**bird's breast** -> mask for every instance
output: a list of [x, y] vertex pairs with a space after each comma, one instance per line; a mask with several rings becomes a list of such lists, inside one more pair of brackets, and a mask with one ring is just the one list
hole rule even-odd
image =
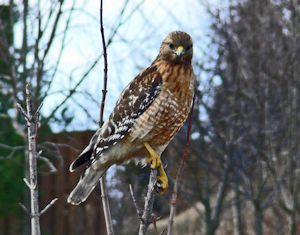
[[168, 143], [183, 125], [190, 111], [194, 89], [194, 79], [192, 70], [182, 68], [179, 66], [173, 68], [173, 70], [166, 67], [161, 73], [163, 76], [163, 85], [160, 93], [146, 111], [137, 119], [131, 134], [132, 139], [138, 139], [141, 141], [147, 141], [153, 145], [164, 145]]

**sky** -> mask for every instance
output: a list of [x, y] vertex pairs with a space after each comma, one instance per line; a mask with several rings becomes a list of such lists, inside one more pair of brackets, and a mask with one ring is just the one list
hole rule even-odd
[[[111, 37], [116, 26], [121, 22], [120, 26], [108, 48], [108, 90], [104, 115], [106, 119], [112, 110], [123, 88], [143, 69], [149, 66], [158, 54], [160, 43], [169, 32], [176, 30], [186, 31], [192, 36], [194, 43], [194, 63], [205, 61], [206, 53], [213, 54], [215, 49], [211, 44], [209, 36], [211, 32], [210, 25], [210, 18], [206, 10], [207, 5], [212, 7], [224, 5], [224, 1], [178, 0], [129, 0], [122, 17], [120, 15], [125, 4], [126, 0], [104, 0], [103, 10], [103, 17], [106, 40]], [[58, 71], [54, 79], [50, 94], [44, 102], [42, 112], [46, 116], [60, 103], [91, 65], [102, 53], [101, 37], [99, 23], [99, 1], [89, 0], [67, 0], [63, 10], [65, 12], [63, 16], [65, 20], [58, 26], [58, 35], [47, 59], [48, 71], [52, 70], [59, 56], [60, 49], [64, 40], [65, 44]], [[67, 102], [66, 116], [74, 116], [73, 120], [66, 130], [79, 130], [96, 129], [99, 116], [99, 106], [103, 84], [103, 57], [79, 87], [79, 93]], [[18, 23], [15, 29], [15, 43], [17, 47], [21, 45], [22, 40], [20, 36], [22, 31], [22, 25]], [[74, 9], [70, 23], [70, 28], [67, 32], [65, 39], [63, 39], [68, 14], [73, 5]], [[44, 15], [49, 13], [50, 1], [40, 0]], [[51, 127], [56, 132], [63, 131], [64, 125], [53, 123]], [[36, 28], [34, 24], [29, 24], [29, 33], [36, 34]], [[32, 8], [39, 1], [30, 1]], [[205, 79], [205, 74], [199, 73], [201, 77], [197, 79]], [[34, 15], [31, 22], [35, 22]]]

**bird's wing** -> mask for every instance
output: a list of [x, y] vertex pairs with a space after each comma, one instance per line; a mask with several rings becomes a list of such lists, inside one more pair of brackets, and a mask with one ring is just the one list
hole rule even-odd
[[70, 171], [74, 170], [81, 165], [86, 164], [90, 165], [101, 156], [102, 152], [109, 148], [110, 146], [114, 145], [124, 137], [131, 129], [135, 121], [149, 106], [160, 92], [162, 84], [162, 78], [155, 65], [153, 65], [141, 73], [124, 89], [119, 98], [113, 111], [101, 129], [97, 131], [86, 148], [70, 166]]

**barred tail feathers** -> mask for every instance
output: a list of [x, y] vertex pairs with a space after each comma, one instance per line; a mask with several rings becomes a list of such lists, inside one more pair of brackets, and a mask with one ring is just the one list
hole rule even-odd
[[78, 205], [86, 200], [97, 184], [104, 173], [106, 172], [107, 168], [100, 170], [95, 170], [91, 167], [85, 171], [84, 175], [80, 179], [78, 183], [71, 193], [70, 194], [67, 201], [71, 204], [76, 205]]

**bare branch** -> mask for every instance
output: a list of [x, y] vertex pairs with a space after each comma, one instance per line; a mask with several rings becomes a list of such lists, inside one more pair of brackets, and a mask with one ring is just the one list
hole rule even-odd
[[29, 189], [33, 190], [35, 187], [35, 185], [31, 185], [27, 179], [25, 178], [23, 178], [23, 180]]
[[53, 73], [52, 73], [50, 77], [51, 77], [46, 89], [45, 88], [45, 93], [42, 99], [40, 100], [42, 101], [48, 96], [51, 86], [54, 80], [54, 78], [58, 70], [59, 64], [60, 64], [64, 49], [65, 49], [67, 34], [69, 27], [70, 29], [71, 17], [74, 11], [75, 5], [76, 0], [73, 0], [72, 5], [72, 6], [68, 15], [68, 16], [65, 27], [63, 31], [64, 32], [59, 52], [58, 57], [55, 64]]
[[28, 116], [26, 111], [25, 111], [21, 105], [22, 104], [17, 103], [17, 108], [25, 118], [27, 122], [28, 120], [29, 122], [29, 116]]
[[62, 14], [62, 7], [64, 3], [64, 0], [60, 0], [62, 1], [59, 1], [59, 9], [55, 19], [54, 24], [52, 27], [52, 29], [47, 45], [43, 55], [42, 61], [44, 61], [50, 49], [53, 42], [53, 38], [54, 39], [59, 21]]
[[61, 107], [65, 104], [67, 100], [69, 100], [72, 95], [74, 95], [79, 86], [81, 85], [83, 81], [87, 78], [89, 74], [94, 68], [98, 63], [102, 55], [100, 55], [95, 59], [93, 63], [87, 70], [80, 79], [70, 91], [69, 89], [69, 93], [66, 96], [54, 109], [43, 122], [44, 123], [48, 123], [49, 121]]
[[155, 197], [155, 192], [154, 188], [156, 184], [157, 180], [157, 170], [155, 169], [151, 169], [151, 173], [149, 178], [148, 189], [147, 194], [145, 200], [143, 212], [142, 219], [140, 222], [139, 231], [139, 235], [145, 235], [148, 227], [151, 223], [151, 217], [153, 206], [154, 201]]
[[39, 159], [45, 162], [50, 169], [50, 173], [54, 173], [58, 171], [57, 170], [56, 168], [51, 161], [47, 158], [42, 156], [38, 156], [38, 160]]
[[[107, 90], [107, 70], [108, 72], [107, 65], [108, 67], [107, 60], [107, 55], [105, 37], [104, 33], [103, 20], [103, 0], [100, 0], [100, 27], [102, 43], [104, 60], [104, 69], [103, 84], [101, 105], [100, 110], [99, 126], [100, 128], [103, 124], [103, 118], [105, 102]], [[106, 226], [107, 235], [112, 235], [114, 234], [112, 225], [112, 221], [111, 216], [109, 204], [106, 187], [105, 184], [105, 174], [104, 176], [100, 178], [101, 195], [103, 207]]]
[[140, 222], [141, 221], [143, 220], [142, 215], [142, 213], [137, 204], [137, 202], [134, 195], [133, 191], [132, 186], [133, 185], [129, 184], [129, 187], [131, 195], [135, 208], [137, 212], [137, 214], [139, 218]]
[[107, 234], [108, 235], [112, 235], [114, 234], [113, 231], [111, 215], [110, 210], [108, 198], [107, 192], [105, 184], [105, 176], [104, 176], [100, 179], [101, 195], [103, 207], [103, 210], [105, 219]]
[[41, 211], [39, 214], [40, 216], [46, 212], [50, 207], [54, 205], [54, 203], [59, 199], [57, 198], [54, 199], [42, 210]]
[[87, 116], [89, 118], [94, 122], [92, 123], [96, 123], [94, 124], [98, 123], [98, 121], [94, 119], [92, 115], [91, 115], [89, 110], [87, 109], [89, 108], [87, 108], [79, 102], [78, 102], [76, 98], [72, 97], [71, 96], [71, 100], [82, 109]]
[[37, 117], [38, 117], [41, 109], [43, 105], [43, 103], [41, 103], [38, 107], [33, 113], [34, 116]]
[[0, 160], [7, 160], [12, 158], [18, 150], [23, 149], [24, 149], [24, 146], [10, 146], [5, 144], [1, 144], [0, 142], [0, 148], [6, 149], [11, 151], [10, 152], [7, 156], [0, 156]]
[[103, 118], [105, 102], [107, 90], [107, 73], [108, 69], [107, 56], [107, 50], [106, 46], [104, 30], [103, 23], [103, 1], [101, 0], [100, 3], [100, 26], [102, 45], [103, 49], [104, 63], [104, 74], [103, 81], [102, 98], [100, 110], [100, 118], [99, 122], [100, 128], [103, 124]]
[[25, 212], [30, 216], [30, 212], [29, 211], [24, 204], [23, 204], [19, 202], [18, 204], [24, 211]]
[[160, 234], [161, 235], [163, 235], [167, 230], [167, 228], [164, 228]]

